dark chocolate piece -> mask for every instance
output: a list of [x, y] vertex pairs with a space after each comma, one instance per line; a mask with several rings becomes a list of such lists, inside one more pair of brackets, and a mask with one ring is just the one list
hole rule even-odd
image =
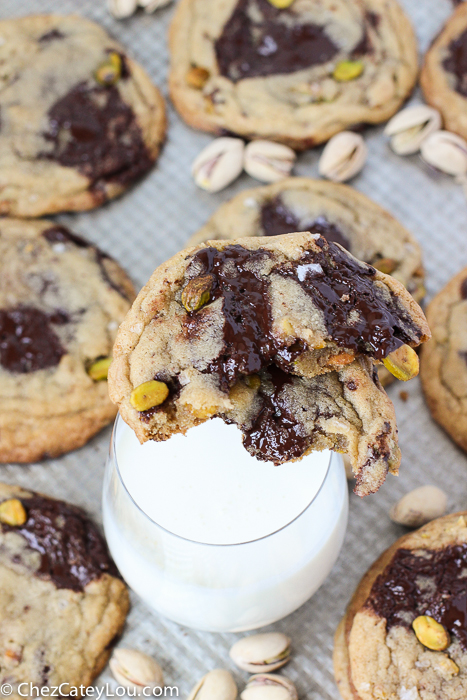
[[92, 87], [85, 83], [80, 83], [51, 107], [48, 114], [50, 127], [43, 137], [51, 144], [51, 150], [41, 154], [43, 158], [55, 160], [64, 166], [76, 168], [92, 181], [94, 188], [109, 181], [126, 186], [140, 176], [151, 167], [153, 160], [149, 155], [133, 111], [122, 99], [117, 87]]
[[386, 626], [388, 631], [395, 626], [410, 628], [414, 619], [421, 615], [430, 615], [458, 639], [463, 649], [467, 652], [467, 587], [466, 583], [467, 561], [467, 545], [463, 544], [436, 550], [422, 550], [412, 551], [405, 549], [399, 549], [384, 571], [375, 581], [366, 604], [379, 616], [386, 619]]
[[375, 269], [349, 257], [337, 246], [321, 237], [316, 242], [322, 249], [321, 253], [306, 252], [300, 260], [292, 263], [286, 263], [276, 268], [277, 273], [292, 278], [312, 297], [315, 304], [323, 314], [328, 334], [337, 345], [352, 350], [357, 354], [369, 355], [377, 359], [382, 359], [405, 343], [409, 344], [416, 340], [420, 340], [420, 335], [407, 312], [393, 295], [389, 299], [374, 283]]
[[350, 243], [346, 237], [335, 224], [330, 223], [324, 216], [319, 216], [316, 220], [301, 224], [296, 215], [285, 206], [279, 196], [263, 204], [261, 211], [261, 226], [265, 236], [273, 236], [296, 232], [310, 231], [314, 233], [319, 233], [326, 238], [326, 240], [338, 243], [348, 250], [350, 249]]
[[455, 90], [460, 94], [467, 97], [467, 29], [461, 35], [450, 43], [447, 50], [448, 54], [443, 63], [443, 68], [448, 72], [454, 75], [456, 79]]
[[312, 440], [312, 436], [307, 436], [303, 424], [296, 419], [287, 407], [281, 394], [284, 387], [293, 382], [293, 376], [271, 364], [266, 371], [262, 383], [260, 391], [262, 406], [250, 429], [244, 431], [244, 447], [256, 458], [265, 461], [271, 461], [277, 464], [285, 460], [289, 461], [301, 457]]
[[2, 531], [13, 531], [23, 536], [31, 549], [41, 553], [41, 563], [39, 569], [35, 572], [38, 577], [51, 581], [59, 589], [67, 588], [76, 591], [82, 591], [88, 583], [99, 578], [106, 573], [118, 577], [118, 572], [108, 552], [104, 539], [83, 510], [67, 503], [38, 495], [28, 498], [20, 499], [27, 513], [27, 522], [23, 525], [16, 527], [1, 524]]
[[28, 373], [57, 366], [66, 351], [62, 346], [58, 337], [51, 326], [51, 324], [61, 325], [70, 321], [64, 312], [58, 310], [50, 315], [36, 308], [25, 306], [15, 308], [0, 310], [0, 363], [7, 371], [15, 373]]
[[234, 82], [251, 77], [291, 73], [330, 61], [340, 50], [327, 36], [323, 28], [315, 24], [300, 24], [290, 11], [277, 9], [267, 0], [239, 0], [222, 33], [215, 43], [215, 51], [220, 73]]

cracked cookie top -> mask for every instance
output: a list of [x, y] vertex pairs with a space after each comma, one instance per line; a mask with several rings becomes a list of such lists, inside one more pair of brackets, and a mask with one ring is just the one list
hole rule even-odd
[[165, 133], [164, 102], [144, 71], [127, 56], [124, 49], [99, 26], [79, 16], [37, 15], [0, 21], [0, 114], [0, 214], [34, 217], [63, 210], [82, 210], [92, 208], [119, 194], [150, 168], [155, 160]]
[[229, 0], [221, 5], [210, 0], [182, 0], [176, 11], [170, 34], [171, 61], [170, 88], [173, 101], [184, 119], [195, 127], [218, 133], [224, 130], [249, 138], [262, 137], [284, 142], [296, 148], [307, 148], [323, 141], [352, 124], [384, 122], [398, 109], [413, 87], [417, 71], [417, 51], [415, 37], [409, 21], [396, 1], [293, 0], [280, 9], [273, 0]]
[[[140, 440], [167, 438], [215, 415], [228, 415], [236, 406], [235, 391], [246, 383], [253, 393], [250, 401], [253, 412], [279, 391], [288, 392], [289, 379], [294, 375], [309, 378], [339, 370], [359, 358], [382, 360], [405, 344], [416, 346], [428, 337], [429, 331], [421, 311], [402, 285], [374, 268], [358, 261], [340, 247], [318, 234], [298, 233], [266, 239], [248, 238], [231, 241], [214, 241], [183, 251], [159, 268], [139, 295], [118, 334], [109, 379], [110, 396], [118, 405], [123, 418], [132, 426]], [[266, 458], [278, 463], [302, 456], [310, 442], [272, 456], [261, 439], [252, 450], [258, 457], [263, 444]], [[292, 383], [295, 394], [301, 383]], [[246, 424], [242, 417], [235, 422]]]

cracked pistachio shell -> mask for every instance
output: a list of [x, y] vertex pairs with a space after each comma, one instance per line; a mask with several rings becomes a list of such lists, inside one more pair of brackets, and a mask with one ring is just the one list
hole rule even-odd
[[139, 651], [131, 649], [115, 649], [110, 660], [109, 665], [112, 673], [119, 684], [125, 688], [138, 690], [145, 687], [154, 688], [163, 686], [164, 682], [162, 669], [156, 661], [151, 657]]
[[244, 156], [244, 169], [250, 176], [263, 182], [270, 183], [276, 182], [290, 175], [292, 169], [296, 159], [296, 154], [292, 149], [284, 145], [265, 140], [256, 140], [251, 142], [246, 146]]
[[415, 153], [419, 151], [422, 143], [430, 134], [440, 129], [441, 125], [441, 117], [439, 112], [435, 109], [426, 105], [415, 105], [402, 110], [391, 119], [386, 126], [384, 133], [390, 137], [390, 144], [395, 153], [402, 155], [407, 155]]
[[238, 667], [252, 673], [274, 671], [287, 663], [290, 657], [290, 645], [291, 641], [289, 637], [281, 633], [264, 633], [262, 634], [252, 635], [245, 637], [234, 644], [230, 651], [230, 657]]
[[282, 676], [274, 674], [257, 674], [250, 678], [244, 690], [241, 694], [241, 700], [298, 700], [298, 695], [294, 684], [288, 679]]
[[319, 171], [320, 175], [330, 180], [337, 182], [343, 182], [349, 180], [359, 172], [363, 167], [367, 158], [367, 147], [361, 135], [348, 131], [344, 131], [332, 137], [323, 150], [319, 163]]
[[421, 155], [424, 161], [436, 169], [453, 176], [464, 176], [467, 172], [467, 142], [463, 139], [455, 134], [445, 131], [436, 131], [427, 137], [423, 142], [421, 146]]
[[243, 168], [244, 146], [244, 142], [240, 139], [228, 137], [221, 137], [211, 142], [197, 157], [193, 163], [192, 168], [192, 175], [196, 184], [201, 188], [212, 193], [218, 192], [227, 186], [239, 176]]
[[234, 680], [232, 676], [228, 671], [220, 669], [215, 669], [204, 676], [195, 686], [189, 695], [188, 700], [236, 700], [238, 691]]
[[415, 489], [404, 495], [397, 503], [393, 505], [390, 511], [390, 516], [391, 520], [406, 527], [417, 528], [441, 516], [446, 512], [447, 502], [447, 497], [444, 491], [435, 486], [430, 485], [426, 485]]
[[130, 16], [136, 11], [138, 4], [138, 0], [108, 0], [107, 4], [110, 12], [116, 19], [121, 19], [126, 18]]

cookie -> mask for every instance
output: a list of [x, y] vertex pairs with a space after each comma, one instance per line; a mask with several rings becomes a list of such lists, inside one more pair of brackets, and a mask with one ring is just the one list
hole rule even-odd
[[440, 111], [443, 118], [445, 129], [454, 132], [467, 139], [467, 7], [464, 2], [458, 6], [434, 41], [426, 54], [420, 80], [424, 96], [428, 103]]
[[[300, 230], [318, 232], [327, 239], [338, 243], [351, 252], [354, 256], [391, 275], [404, 284], [418, 303], [424, 298], [424, 273], [421, 248], [415, 238], [393, 217], [385, 210], [362, 194], [347, 186], [308, 178], [293, 177], [282, 180], [278, 183], [244, 191], [220, 207], [209, 220], [189, 241], [190, 246], [209, 240], [236, 238], [241, 234], [247, 236], [274, 236]], [[382, 384], [387, 385], [394, 378], [383, 366], [378, 371]]]
[[218, 134], [228, 132], [247, 138], [265, 138], [285, 143], [296, 149], [308, 148], [327, 140], [336, 133], [357, 124], [383, 122], [393, 115], [411, 92], [417, 76], [417, 44], [411, 24], [396, 0], [294, 0], [285, 3], [274, 0], [227, 0], [221, 4], [213, 0], [181, 0], [176, 10], [170, 32], [171, 66], [169, 80], [170, 93], [176, 108], [187, 123], [193, 127]]
[[35, 217], [50, 213], [91, 209], [120, 194], [148, 170], [156, 160], [166, 129], [164, 100], [144, 70], [125, 54], [125, 50], [98, 25], [80, 16], [38, 15], [0, 21], [0, 104], [1, 116], [0, 139], [0, 214], [24, 217]]
[[11, 698], [29, 697], [29, 683], [42, 688], [69, 683], [69, 688], [90, 685], [106, 664], [112, 643], [121, 633], [129, 606], [128, 592], [109, 554], [104, 540], [95, 525], [80, 508], [19, 487], [0, 483], [0, 683], [12, 686]]
[[105, 365], [110, 355], [118, 326], [129, 309], [134, 296], [133, 285], [117, 263], [93, 245], [53, 222], [7, 219], [0, 219], [0, 462], [26, 462], [59, 455], [82, 445], [114, 418], [116, 411], [108, 397]]
[[[358, 358], [381, 361], [405, 345], [417, 345], [428, 337], [429, 331], [420, 308], [399, 282], [350, 256], [345, 250], [318, 234], [298, 233], [265, 239], [245, 238], [234, 241], [213, 241], [182, 251], [157, 269], [136, 300], [119, 331], [109, 374], [109, 395], [118, 405], [122, 417], [135, 431], [140, 440], [164, 440], [216, 415], [237, 423], [244, 431], [247, 450], [251, 442], [248, 434], [276, 400], [286, 406], [275, 426], [266, 421], [272, 444], [282, 428], [294, 443], [291, 450], [279, 444], [276, 452], [260, 434], [250, 451], [277, 464], [300, 457], [319, 442], [312, 429], [317, 418], [330, 419], [327, 433], [342, 431], [334, 420], [335, 430], [330, 427], [338, 411], [325, 409], [326, 382], [299, 382], [341, 370]], [[341, 384], [346, 382], [346, 374], [330, 379], [336, 387], [328, 391], [337, 402], [338, 395], [356, 406], [360, 384], [371, 385], [367, 380], [350, 381], [343, 391]], [[349, 439], [342, 439], [338, 448], [352, 452], [356, 472], [363, 468]], [[386, 434], [393, 439], [393, 414], [387, 409], [380, 414], [387, 417]], [[386, 454], [386, 472], [390, 451], [374, 442], [375, 453]], [[382, 392], [376, 378], [378, 397]]]
[[[335, 636], [334, 657], [335, 675], [343, 700], [460, 700], [467, 696], [467, 629], [465, 615], [467, 600], [465, 573], [467, 566], [467, 513], [458, 513], [435, 520], [417, 531], [401, 537], [371, 567], [358, 586]], [[437, 628], [437, 639], [427, 635], [427, 625]]]
[[465, 268], [445, 286], [430, 303], [427, 310], [427, 320], [434, 335], [423, 351], [421, 357], [421, 379], [426, 401], [433, 417], [449, 434], [461, 448], [467, 451], [467, 268]]

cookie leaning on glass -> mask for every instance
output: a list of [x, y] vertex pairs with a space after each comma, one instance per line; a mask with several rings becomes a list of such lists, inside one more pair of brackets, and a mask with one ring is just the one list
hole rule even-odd
[[44, 220], [32, 221], [0, 218], [0, 462], [25, 462], [56, 456], [81, 446], [114, 418], [116, 411], [108, 396], [106, 379], [113, 344], [118, 326], [129, 309], [134, 296], [133, 284], [117, 263], [95, 246], [54, 222]]
[[[245, 236], [274, 236], [296, 231], [317, 231], [327, 239], [338, 243], [359, 259], [394, 277], [403, 284], [418, 303], [424, 298], [424, 273], [421, 248], [416, 240], [391, 214], [362, 194], [348, 186], [309, 178], [291, 177], [274, 184], [243, 191], [228, 202], [222, 204], [205, 225], [189, 240], [189, 245], [194, 245], [208, 240], [238, 238], [240, 230]], [[377, 371], [384, 386], [394, 377], [381, 365]]]
[[230, 0], [220, 3], [215, 0], [181, 0], [177, 7], [170, 32], [171, 66], [169, 80], [171, 97], [179, 113], [191, 126], [218, 134], [227, 131], [249, 139], [264, 138], [279, 141], [298, 149], [308, 148], [327, 140], [336, 133], [356, 124], [383, 122], [393, 115], [411, 92], [417, 76], [417, 50], [416, 39], [409, 19], [395, 0]]
[[22, 18], [0, 21], [0, 63], [2, 67], [0, 82], [0, 107], [2, 118], [0, 134], [0, 214], [27, 217], [34, 217], [66, 210], [84, 210], [95, 207], [120, 194], [153, 166], [165, 134], [166, 122], [163, 98], [142, 67], [127, 56], [125, 50], [98, 25], [78, 15], [33, 15]]
[[58, 686], [62, 683], [72, 686], [88, 686], [104, 667], [110, 654], [111, 646], [122, 630], [129, 606], [128, 592], [108, 552], [104, 539], [86, 513], [76, 506], [18, 487], [0, 483], [0, 583], [2, 594], [0, 600], [0, 682], [12, 685], [11, 698], [29, 697], [29, 683], [42, 687]]
[[467, 631], [465, 615], [467, 600], [465, 573], [467, 566], [467, 513], [458, 513], [434, 520], [424, 527], [397, 540], [371, 567], [360, 582], [335, 635], [334, 652], [334, 671], [339, 690], [344, 700], [372, 700], [383, 698], [454, 700], [467, 697]]
[[109, 392], [124, 418], [141, 440], [164, 440], [216, 415], [242, 428], [245, 447], [258, 458], [280, 463], [297, 459], [313, 449], [332, 447], [350, 453], [357, 478], [357, 492], [364, 494], [379, 488], [389, 469], [396, 472], [400, 460], [393, 409], [373, 371], [373, 362], [384, 362], [388, 368], [409, 378], [418, 372], [418, 359], [412, 348], [429, 338], [429, 330], [420, 307], [398, 281], [355, 259], [342, 248], [317, 234], [297, 233], [268, 239], [246, 238], [235, 241], [215, 241], [182, 251], [158, 268], [138, 296], [117, 335], [109, 378]]

